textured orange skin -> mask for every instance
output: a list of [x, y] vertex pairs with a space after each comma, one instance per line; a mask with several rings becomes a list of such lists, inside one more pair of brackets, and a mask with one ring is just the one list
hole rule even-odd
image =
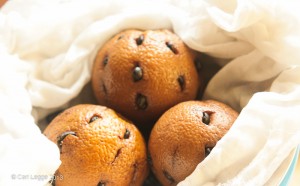
[[[104, 182], [106, 186], [142, 185], [148, 174], [149, 170], [147, 160], [146, 146], [143, 137], [134, 125], [130, 122], [124, 119], [112, 110], [102, 106], [90, 105], [77, 105], [66, 110], [55, 118], [44, 131], [44, 134], [55, 143], [57, 143], [57, 137], [64, 132], [69, 131], [73, 131], [77, 135], [67, 135], [62, 142], [61, 153], [60, 159], [62, 163], [56, 173], [56, 186], [67, 185], [85, 186], [87, 185], [96, 186], [100, 181]], [[127, 128], [130, 132], [130, 137], [124, 140], [124, 134]], [[95, 115], [100, 118], [90, 123], [90, 120]], [[118, 155], [119, 148], [120, 150]]]
[[[196, 167], [205, 157], [205, 147], [214, 147], [219, 140], [223, 137], [233, 124], [238, 115], [238, 113], [228, 106], [222, 103], [210, 100], [206, 101], [189, 101], [181, 103], [173, 107], [163, 114], [154, 126], [148, 143], [149, 152], [152, 159], [152, 169], [157, 178], [164, 186], [175, 185], [191, 174]], [[205, 111], [210, 113], [210, 122], [208, 126], [202, 122], [203, 112]], [[163, 171], [167, 172], [171, 176], [174, 181], [173, 182], [166, 178]]]
[[[112, 108], [128, 118], [134, 121], [138, 124], [146, 125], [152, 121], [156, 121], [166, 110], [180, 102], [195, 99], [197, 95], [198, 88], [202, 82], [202, 78], [199, 78], [197, 71], [194, 64], [195, 53], [184, 44], [178, 36], [167, 30], [149, 30], [145, 31], [135, 30], [126, 30], [116, 35], [103, 46], [99, 51], [95, 60], [92, 77], [92, 84], [95, 96], [100, 104]], [[136, 93], [141, 93], [147, 97], [148, 107], [144, 110], [138, 109], [135, 103]], [[143, 68], [143, 77], [140, 81], [134, 82], [132, 76], [132, 70], [137, 63]], [[184, 75], [185, 79], [185, 87], [182, 91], [177, 79], [180, 75]], [[175, 47], [178, 51], [178, 54], [174, 54], [166, 45], [166, 42], [172, 42]], [[141, 35], [145, 36], [142, 44], [138, 45], [135, 40]], [[103, 61], [106, 56], [108, 56], [108, 63], [104, 66]]]

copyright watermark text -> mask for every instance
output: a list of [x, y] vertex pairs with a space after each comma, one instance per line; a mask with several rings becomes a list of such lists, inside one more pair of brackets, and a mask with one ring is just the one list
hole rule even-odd
[[32, 174], [12, 174], [11, 177], [11, 179], [16, 180], [36, 180], [40, 181], [47, 180], [62, 180], [63, 178], [63, 176], [61, 175], [44, 175], [40, 174], [42, 175]]

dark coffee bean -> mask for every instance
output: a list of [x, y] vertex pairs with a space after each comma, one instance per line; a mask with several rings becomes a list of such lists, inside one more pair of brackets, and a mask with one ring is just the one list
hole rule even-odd
[[136, 82], [142, 79], [143, 77], [143, 71], [141, 67], [139, 66], [135, 66], [137, 67], [134, 67], [132, 74], [132, 75], [134, 82]]
[[181, 91], [183, 91], [184, 90], [186, 85], [185, 81], [185, 77], [182, 75], [180, 75], [177, 79], [178, 82], [180, 86]]
[[130, 136], [130, 132], [127, 128], [124, 134], [124, 139], [128, 139]]
[[66, 137], [69, 135], [73, 135], [76, 136], [76, 133], [72, 131], [68, 131], [64, 132], [57, 137], [57, 144], [60, 150], [61, 153], [61, 149], [62, 147], [63, 141], [65, 138]]
[[166, 41], [166, 45], [174, 54], [178, 54], [178, 51], [173, 44], [169, 41], [167, 43]]
[[55, 186], [55, 176], [51, 177], [51, 178], [48, 182], [51, 186]]
[[121, 154], [122, 148], [119, 148], [116, 153], [114, 159], [111, 163], [113, 164], [119, 156]]
[[95, 116], [92, 116], [89, 122], [90, 123], [94, 122], [95, 120], [99, 119], [99, 116], [97, 115], [93, 115]]
[[142, 35], [141, 35], [136, 39], [135, 40], [137, 45], [141, 45], [142, 44], [144, 40], [144, 36]]
[[108, 56], [105, 56], [103, 60], [103, 64], [105, 67], [108, 63], [108, 58], [109, 60]]
[[202, 121], [204, 124], [209, 125], [210, 121], [210, 116], [207, 112], [203, 112]]
[[107, 184], [105, 182], [101, 181], [100, 181], [97, 186], [105, 186]]
[[213, 148], [214, 147], [205, 147], [205, 157], [207, 157], [210, 153]]
[[123, 38], [124, 36], [125, 35], [120, 35], [117, 40], [119, 40]]
[[174, 184], [175, 182], [174, 178], [170, 175], [167, 171], [163, 170], [163, 173], [167, 180], [168, 179], [170, 183], [170, 184]]
[[138, 110], [145, 110], [147, 107], [148, 106], [147, 97], [139, 93], [136, 95], [135, 103], [137, 107]]

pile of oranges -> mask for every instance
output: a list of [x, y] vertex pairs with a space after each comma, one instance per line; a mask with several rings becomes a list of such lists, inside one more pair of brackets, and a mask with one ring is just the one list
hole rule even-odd
[[149, 172], [153, 173], [162, 185], [175, 185], [187, 177], [204, 158], [208, 155], [219, 140], [224, 136], [236, 119], [238, 113], [228, 106], [220, 102], [209, 100], [204, 101], [196, 100], [204, 89], [203, 70], [200, 62], [197, 58], [197, 53], [185, 45], [178, 36], [168, 30], [126, 30], [114, 36], [99, 50], [94, 63], [91, 82], [94, 94], [98, 102], [97, 105], [83, 104], [71, 107], [55, 117], [45, 130], [44, 134], [57, 145], [60, 150], [62, 163], [56, 173], [56, 177], [61, 178], [52, 182], [56, 185], [95, 185], [107, 186], [146, 185]]

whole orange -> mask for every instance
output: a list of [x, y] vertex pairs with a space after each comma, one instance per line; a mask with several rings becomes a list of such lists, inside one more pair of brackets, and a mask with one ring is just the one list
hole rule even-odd
[[140, 124], [152, 123], [148, 121], [156, 121], [163, 112], [180, 102], [195, 99], [200, 85], [202, 84], [202, 76], [198, 75], [196, 62], [197, 63], [195, 52], [185, 45], [183, 41], [175, 34], [170, 31], [165, 29], [159, 30], [126, 30], [116, 35], [107, 42], [99, 51], [95, 59], [92, 76], [92, 84], [95, 96], [100, 104], [110, 107], [124, 115], [126, 117]]
[[114, 111], [106, 107], [94, 105], [83, 104], [69, 108], [57, 116], [53, 120], [45, 130], [44, 133], [48, 138], [58, 145], [61, 153], [60, 158], [62, 162], [56, 173], [55, 186], [63, 185], [90, 186], [111, 186], [142, 185], [148, 174], [148, 169], [146, 147], [143, 137], [136, 127], [129, 121], [125, 119]]
[[162, 115], [152, 129], [148, 145], [151, 161], [151, 167], [158, 180], [165, 186], [175, 185], [191, 174], [196, 167], [210, 152], [216, 144], [226, 133], [234, 122], [238, 115], [238, 113], [228, 106], [219, 102], [211, 100], [205, 101], [189, 101], [180, 103], [167, 111]]

